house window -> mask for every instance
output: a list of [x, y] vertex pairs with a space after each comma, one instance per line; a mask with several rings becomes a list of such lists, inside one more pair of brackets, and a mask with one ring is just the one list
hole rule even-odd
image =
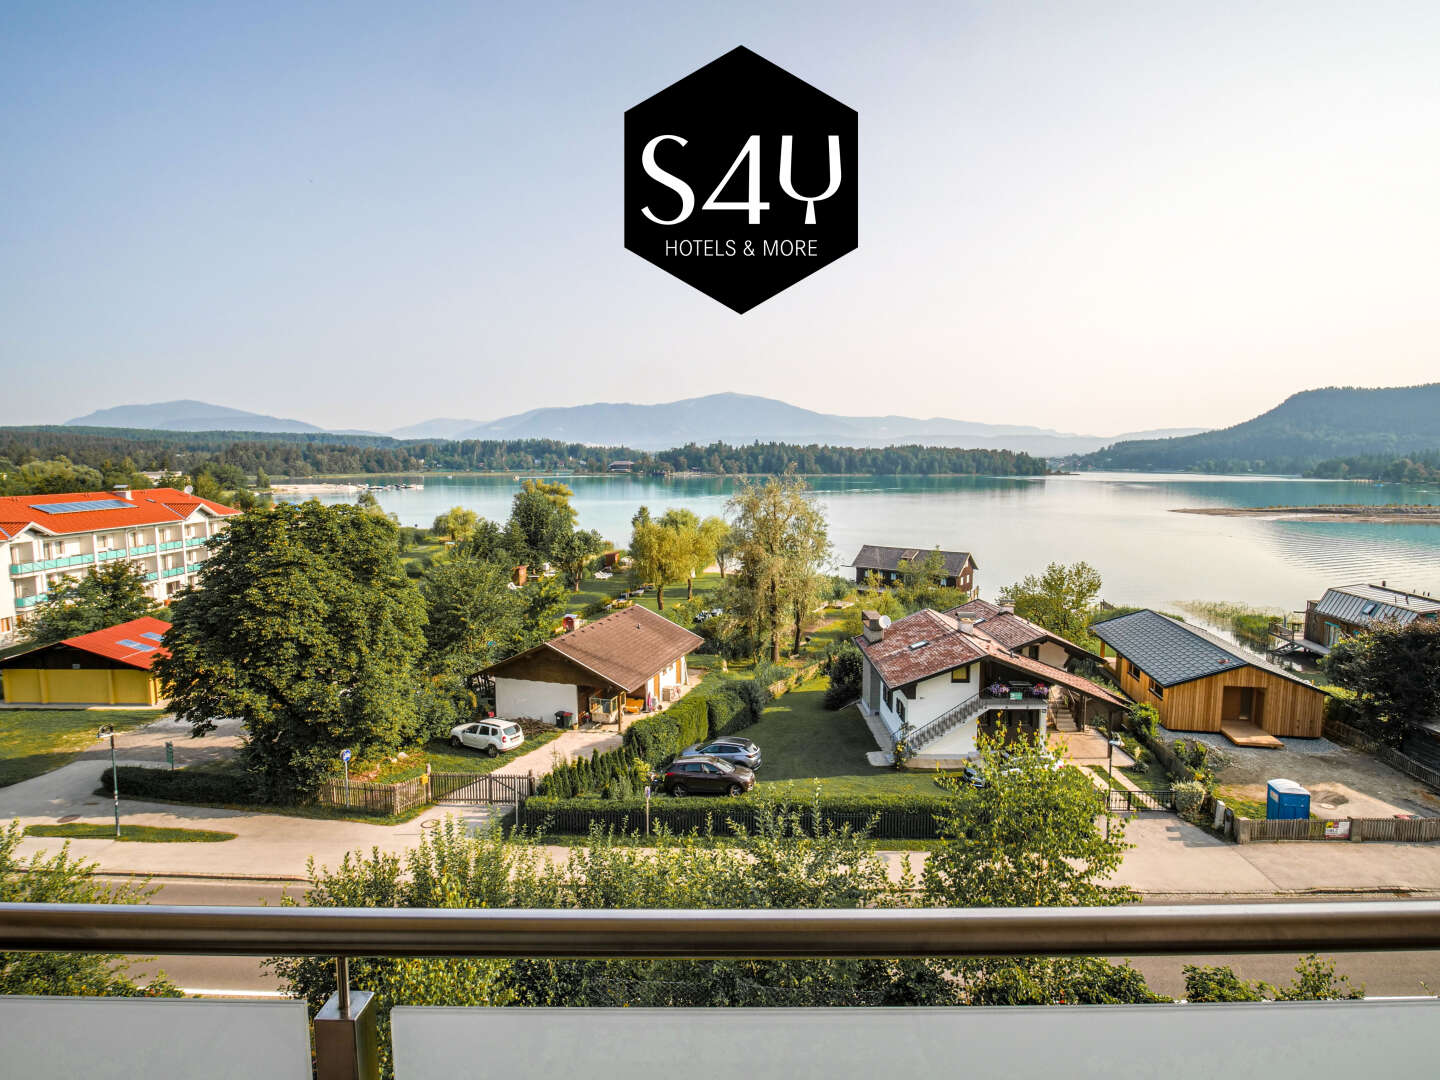
[[1141, 679], [1141, 672], [1137, 665], [1132, 661], [1127, 660], [1126, 663], [1130, 678], [1137, 680]]
[[1158, 699], [1163, 699], [1163, 687], [1155, 680], [1151, 677], [1150, 682], [1150, 693]]
[[1039, 659], [1039, 644], [1028, 647], [1026, 651], [1027, 656], [1033, 659]]
[[885, 706], [889, 708], [892, 704], [892, 691], [887, 685], [883, 690], [883, 701]]
[[970, 667], [966, 666], [961, 668], [952, 669], [950, 673], [950, 679], [952, 683], [969, 683], [971, 676]]
[[905, 720], [905, 699], [902, 697], [897, 697], [895, 701], [895, 711], [897, 716], [903, 723]]

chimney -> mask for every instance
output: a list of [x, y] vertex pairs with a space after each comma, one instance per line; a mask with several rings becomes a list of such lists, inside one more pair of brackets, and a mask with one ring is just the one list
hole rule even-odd
[[875, 643], [884, 640], [884, 629], [880, 624], [880, 616], [875, 610], [863, 610], [861, 614], [863, 629], [863, 636], [867, 642]]
[[958, 618], [959, 631], [965, 634], [973, 634], [975, 627], [975, 619], [967, 617], [962, 617]]
[[133, 501], [133, 496], [131, 490], [128, 485], [115, 485], [113, 490], [116, 497], [128, 501]]
[[527, 583], [528, 569], [527, 565], [520, 565], [512, 568], [512, 582], [518, 586], [523, 586]]
[[1004, 613], [1014, 614], [1015, 608], [1013, 602], [1004, 602], [997, 605], [1000, 611]]

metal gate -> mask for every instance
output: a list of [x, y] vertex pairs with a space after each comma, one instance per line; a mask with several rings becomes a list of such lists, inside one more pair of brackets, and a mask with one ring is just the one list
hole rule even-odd
[[1142, 811], [1175, 811], [1174, 791], [1170, 790], [1144, 791], [1112, 790], [1107, 793], [1107, 810], [1111, 813], [1132, 813]]
[[521, 804], [533, 794], [536, 781], [533, 774], [475, 773], [432, 773], [430, 777], [430, 798], [433, 803], [449, 805]]

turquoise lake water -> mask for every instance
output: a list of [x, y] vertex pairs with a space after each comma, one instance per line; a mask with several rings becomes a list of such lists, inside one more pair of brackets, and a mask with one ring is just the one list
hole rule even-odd
[[[1386, 580], [1391, 585], [1440, 594], [1440, 526], [1272, 521], [1172, 513], [1178, 507], [1234, 507], [1331, 503], [1440, 503], [1440, 486], [1366, 484], [1281, 478], [1108, 473], [1039, 478], [816, 477], [808, 480], [825, 506], [837, 565], [848, 564], [863, 543], [970, 550], [978, 564], [977, 584], [985, 597], [1052, 561], [1086, 560], [1101, 571], [1107, 601], [1158, 606], [1184, 600], [1231, 600], [1295, 610], [1333, 584]], [[581, 524], [623, 544], [628, 539], [630, 517], [642, 503], [658, 514], [671, 507], [686, 507], [700, 515], [723, 514], [736, 481], [719, 478], [653, 479], [627, 476], [561, 477], [573, 490]], [[379, 491], [380, 503], [407, 525], [427, 525], [450, 506], [463, 505], [490, 519], [503, 520], [519, 484], [509, 477], [427, 477], [422, 490]], [[353, 501], [354, 496], [331, 495], [322, 502]]]

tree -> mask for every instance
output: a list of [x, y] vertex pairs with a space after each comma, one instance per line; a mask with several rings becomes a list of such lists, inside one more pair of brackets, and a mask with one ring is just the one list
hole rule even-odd
[[554, 554], [556, 564], [572, 583], [574, 593], [580, 591], [585, 571], [594, 559], [606, 549], [605, 539], [595, 530], [574, 530], [561, 540]]
[[48, 601], [39, 608], [35, 616], [20, 627], [21, 638], [28, 644], [40, 646], [110, 627], [154, 613], [158, 605], [151, 594], [142, 570], [125, 560], [117, 560], [92, 569], [80, 580], [68, 577], [50, 588]]
[[568, 503], [538, 485], [531, 485], [516, 493], [512, 501], [512, 509], [505, 528], [505, 545], [513, 557], [520, 563], [535, 566], [554, 561], [560, 545], [573, 529], [573, 512]]
[[447, 537], [459, 544], [465, 542], [475, 531], [478, 521], [478, 515], [473, 511], [460, 506], [455, 506], [446, 512], [436, 517], [432, 525], [432, 532], [438, 536]]
[[719, 528], [713, 528], [713, 537], [711, 543], [714, 560], [722, 580], [725, 578], [728, 568], [734, 560], [736, 552], [736, 540], [728, 524], [720, 518], [706, 518], [706, 525], [710, 522], [719, 522]]
[[541, 479], [528, 479], [522, 482], [522, 491], [532, 494], [538, 494], [557, 507], [564, 510], [569, 517], [572, 524], [578, 518], [578, 514], [569, 501], [574, 495], [573, 490], [558, 481], [548, 481]]
[[419, 593], [398, 561], [396, 525], [348, 505], [322, 506], [315, 500], [246, 512], [231, 521], [201, 571], [202, 588], [185, 594], [173, 605], [174, 623], [165, 640], [170, 654], [155, 665], [173, 712], [200, 736], [214, 728], [214, 717], [238, 717], [246, 723], [242, 757], [264, 799], [283, 803], [305, 797], [334, 772], [341, 750], [351, 749], [357, 760], [387, 756], [415, 742], [421, 726], [417, 705], [417, 663], [425, 648], [425, 609]]
[[646, 508], [642, 507], [635, 517], [629, 553], [633, 561], [632, 574], [639, 583], [652, 582], [657, 586], [657, 608], [664, 611], [664, 590], [667, 585], [688, 577], [693, 563], [693, 529], [685, 528], [684, 517], [695, 518], [687, 511], [672, 511], [658, 520], [652, 520]]
[[0, 470], [0, 494], [11, 495], [42, 494], [57, 494], [100, 490], [105, 482], [99, 469], [73, 463], [63, 455], [49, 461], [38, 461], [27, 463], [14, 470]]
[[[979, 743], [978, 784], [946, 781], [955, 798], [938, 823], [941, 841], [925, 865], [921, 881], [923, 898], [930, 906], [1017, 907], [1103, 906], [1134, 902], [1140, 898], [1132, 889], [1104, 884], [1119, 866], [1126, 847], [1121, 826], [1107, 836], [1097, 823], [1098, 799], [1093, 785], [1076, 767], [1057, 767], [1051, 751], [1025, 738], [1010, 744], [981, 736]], [[973, 1002], [991, 1004], [1126, 1000], [1156, 1000], [1137, 973], [1093, 958], [1078, 960], [988, 958], [960, 963], [957, 967]]]
[[[153, 891], [136, 884], [103, 885], [95, 880], [97, 864], [72, 858], [68, 842], [55, 854], [36, 853], [26, 860], [17, 855], [23, 832], [17, 820], [0, 831], [0, 902], [6, 903], [129, 904], [142, 903]], [[0, 995], [126, 996], [179, 997], [179, 992], [162, 974], [142, 988], [129, 974], [130, 963], [120, 956], [85, 953], [52, 953], [0, 952]]]
[[1310, 953], [1301, 958], [1295, 969], [1296, 977], [1288, 986], [1278, 988], [1262, 981], [1252, 982], [1241, 978], [1228, 966], [1207, 966], [1187, 965], [1183, 966], [1186, 1000], [1192, 1003], [1227, 1002], [1349, 1000], [1364, 998], [1364, 987], [1351, 984], [1348, 976], [1336, 974], [1334, 962]]
[[842, 642], [830, 661], [829, 668], [830, 684], [825, 693], [824, 706], [828, 709], [838, 709], [856, 700], [862, 692], [864, 660], [860, 650], [849, 640]]
[[1321, 665], [1335, 685], [1354, 695], [1350, 705], [1359, 718], [1359, 725], [1397, 749], [1412, 726], [1440, 720], [1440, 621], [1418, 619], [1402, 626], [1389, 619], [1373, 623], [1366, 631], [1337, 641]]
[[1015, 613], [1038, 624], [1071, 641], [1082, 642], [1087, 639], [1089, 622], [1102, 586], [1100, 573], [1081, 560], [1069, 566], [1058, 563], [1050, 563], [1042, 575], [1028, 575], [1022, 581], [1003, 590], [1002, 596], [1014, 605]]
[[757, 485], [743, 481], [728, 505], [733, 518], [731, 529], [740, 565], [738, 572], [726, 581], [725, 602], [727, 617], [743, 625], [754, 641], [769, 639], [772, 664], [780, 661], [780, 637], [793, 613], [792, 601], [796, 591], [804, 587], [807, 566], [812, 566], [818, 552], [829, 550], [826, 525], [822, 512], [804, 482], [790, 475]]

